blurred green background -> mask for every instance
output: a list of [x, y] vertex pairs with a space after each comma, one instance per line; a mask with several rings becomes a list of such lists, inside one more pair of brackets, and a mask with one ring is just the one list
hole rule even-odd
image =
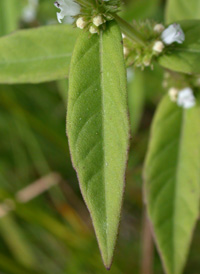
[[[65, 128], [66, 107], [67, 99], [67, 80], [36, 85], [0, 85], [0, 199], [0, 274], [6, 274], [66, 274], [101, 274], [107, 272], [103, 266], [89, 215], [81, 196], [75, 172], [71, 164]], [[154, 274], [164, 273], [161, 264], [158, 254], [152, 240], [149, 226], [146, 218], [142, 193], [142, 167], [148, 143], [150, 125], [156, 106], [164, 92], [163, 85], [163, 70], [155, 65], [154, 70], [136, 71], [128, 70], [129, 103], [132, 135], [130, 154], [127, 172], [127, 182], [119, 238], [110, 274]], [[30, 28], [50, 24], [56, 24], [56, 10], [53, 4], [53, 0], [40, 0], [38, 5], [29, 17], [24, 12], [29, 0], [0, 0], [0, 36], [6, 35], [21, 28]], [[128, 21], [151, 18], [160, 22], [164, 22], [164, 13], [165, 1], [157, 0], [127, 0], [121, 15]], [[200, 274], [200, 227], [197, 227], [194, 237], [185, 273], [192, 274]]]

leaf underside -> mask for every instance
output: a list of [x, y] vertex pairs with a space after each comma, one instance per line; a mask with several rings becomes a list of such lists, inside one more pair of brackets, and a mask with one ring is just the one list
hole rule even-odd
[[199, 191], [200, 173], [199, 169], [200, 165], [200, 126], [200, 105], [187, 110], [180, 108], [169, 100], [167, 95], [160, 105], [157, 112], [152, 126], [151, 139], [145, 165], [145, 196], [149, 217], [152, 224], [156, 241], [167, 273], [172, 274], [178, 274], [182, 272], [186, 259], [193, 231], [199, 212]]
[[77, 172], [83, 197], [92, 217], [93, 223], [105, 266], [109, 268], [111, 264], [118, 231], [123, 193], [124, 189], [124, 180], [127, 157], [129, 134], [129, 127], [127, 113], [126, 73], [123, 55], [120, 30], [115, 22], [110, 22], [106, 30], [98, 35], [94, 35], [90, 36], [87, 32], [83, 32], [80, 36], [76, 44], [71, 63], [70, 71], [67, 119], [67, 130], [71, 154], [74, 167]]

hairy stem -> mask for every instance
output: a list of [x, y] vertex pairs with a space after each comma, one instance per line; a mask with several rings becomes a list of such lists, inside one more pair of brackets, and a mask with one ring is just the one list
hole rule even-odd
[[115, 13], [113, 16], [118, 23], [121, 28], [122, 32], [131, 39], [143, 46], [145, 46], [145, 42], [144, 39], [140, 33], [132, 26], [127, 22], [117, 15]]

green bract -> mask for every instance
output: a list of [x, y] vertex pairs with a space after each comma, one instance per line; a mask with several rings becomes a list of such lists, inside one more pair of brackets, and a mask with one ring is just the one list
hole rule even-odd
[[69, 79], [69, 90], [67, 120], [67, 131], [73, 164], [77, 172], [83, 196], [91, 215], [104, 262], [108, 269], [111, 264], [118, 230], [124, 187], [124, 181], [128, 147], [129, 131], [127, 112], [126, 74], [121, 43], [121, 34], [116, 22], [110, 22], [106, 31], [102, 32], [98, 35], [89, 36], [88, 32], [83, 32], [77, 41], [71, 63]]

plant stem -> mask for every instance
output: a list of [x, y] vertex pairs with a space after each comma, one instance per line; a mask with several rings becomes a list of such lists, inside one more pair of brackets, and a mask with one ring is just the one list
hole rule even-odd
[[143, 46], [145, 46], [145, 42], [144, 39], [140, 33], [132, 26], [127, 22], [117, 15], [115, 13], [113, 16], [120, 26], [123, 33], [129, 37], [131, 39]]
[[94, 4], [94, 1], [92, 0], [78, 0], [77, 2], [85, 6], [90, 6]]
[[141, 274], [152, 274], [153, 272], [153, 265], [154, 253], [153, 255], [154, 247], [153, 242], [150, 225], [147, 215], [146, 210], [144, 210], [143, 222], [143, 226], [142, 245], [142, 249]]

